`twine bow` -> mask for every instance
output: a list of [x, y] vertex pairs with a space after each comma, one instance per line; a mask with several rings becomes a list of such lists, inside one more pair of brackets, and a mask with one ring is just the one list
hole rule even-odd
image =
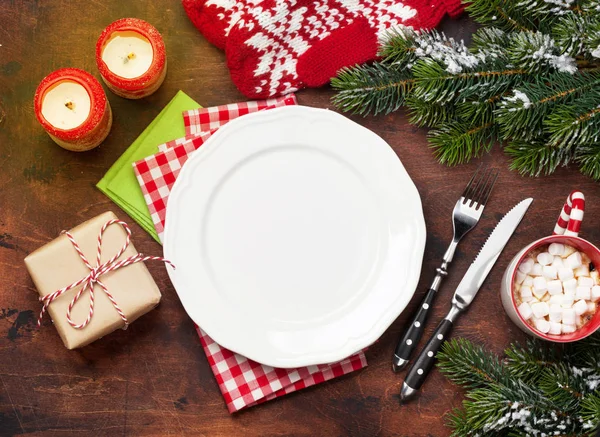
[[[150, 260], [158, 260], [166, 263], [175, 268], [171, 262], [161, 257], [151, 256], [147, 256], [140, 253], [129, 257], [120, 261], [117, 261], [129, 246], [131, 237], [131, 230], [125, 222], [117, 219], [112, 219], [105, 223], [101, 229], [97, 239], [97, 246], [96, 267], [92, 266], [81, 249], [71, 233], [67, 231], [62, 231], [69, 239], [85, 265], [90, 271], [88, 275], [73, 283], [48, 295], [38, 298], [43, 304], [36, 326], [40, 327], [42, 318], [48, 307], [53, 301], [68, 291], [83, 284], [83, 285], [73, 298], [69, 305], [66, 316], [69, 324], [76, 329], [81, 329], [87, 326], [93, 317], [95, 300], [94, 293], [94, 284], [98, 284], [102, 289], [125, 324], [124, 330], [128, 327], [129, 323], [124, 313], [106, 286], [99, 278], [103, 275], [138, 262]], [[114, 224], [120, 224], [127, 234], [126, 241], [120, 250], [109, 260], [101, 265], [102, 241], [103, 235], [107, 228]], [[71, 317], [71, 312], [74, 306], [83, 294], [89, 289], [90, 304], [87, 318], [82, 323], [78, 324], [73, 321]]]

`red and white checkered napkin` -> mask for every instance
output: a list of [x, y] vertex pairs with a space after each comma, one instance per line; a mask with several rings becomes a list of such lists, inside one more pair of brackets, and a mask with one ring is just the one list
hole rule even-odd
[[198, 332], [205, 352], [230, 413], [265, 402], [284, 395], [352, 372], [367, 367], [367, 362], [364, 353], [360, 352], [335, 364], [317, 365], [294, 369], [287, 369], [275, 368], [255, 362], [221, 347], [197, 327]]
[[[279, 369], [257, 363], [221, 347], [197, 327], [203, 347], [230, 413], [246, 408], [330, 379], [350, 373], [367, 366], [366, 357], [362, 351], [337, 363], [291, 369]], [[184, 112], [184, 118], [187, 136], [158, 146], [161, 152], [134, 163], [134, 169], [159, 236], [162, 241], [168, 196], [181, 168], [190, 155], [196, 150], [221, 126], [236, 117], [261, 110], [267, 110], [277, 107], [297, 104], [294, 94], [282, 98], [205, 108]]]
[[207, 108], [202, 108], [186, 111], [184, 113], [184, 122], [186, 135], [192, 135], [217, 129], [232, 120], [244, 115], [272, 107], [286, 106], [291, 105], [297, 105], [296, 95], [290, 94], [286, 96], [264, 100], [235, 103]]

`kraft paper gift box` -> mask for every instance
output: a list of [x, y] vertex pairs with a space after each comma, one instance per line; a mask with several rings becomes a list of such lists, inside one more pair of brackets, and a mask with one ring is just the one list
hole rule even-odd
[[[25, 264], [41, 297], [51, 294], [89, 275], [90, 270], [85, 264], [66, 235], [62, 234], [54, 240], [33, 252], [25, 258]], [[81, 329], [77, 329], [70, 325], [67, 319], [67, 310], [73, 298], [82, 286], [73, 288], [54, 300], [46, 309], [67, 349], [73, 349], [84, 346], [120, 328], [125, 328], [125, 323], [101, 287], [95, 283], [94, 288], [95, 303], [93, 315], [88, 325]], [[161, 298], [161, 294], [151, 275], [143, 262], [138, 262], [101, 275], [100, 279], [106, 286], [130, 323], [157, 306]], [[70, 232], [92, 266], [96, 266], [98, 235], [104, 224], [113, 219], [118, 219], [114, 213], [106, 212], [74, 228]], [[120, 224], [112, 224], [105, 230], [102, 240], [101, 264], [116, 255], [125, 243], [127, 234]], [[71, 317], [74, 324], [79, 324], [86, 320], [89, 312], [90, 297], [88, 289], [82, 294], [72, 310]], [[118, 260], [122, 260], [138, 253], [131, 243]]]

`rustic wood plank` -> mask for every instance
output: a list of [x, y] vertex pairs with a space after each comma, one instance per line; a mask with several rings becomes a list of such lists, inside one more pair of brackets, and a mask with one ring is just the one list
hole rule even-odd
[[[0, 436], [21, 434], [50, 436], [181, 435], [231, 436], [235, 435], [360, 436], [387, 435], [448, 436], [442, 416], [461, 402], [463, 393], [434, 371], [417, 401], [400, 407], [398, 393], [402, 378], [391, 372], [391, 353], [406, 316], [405, 312], [368, 352], [369, 367], [361, 372], [299, 392], [232, 416], [228, 414], [193, 327], [177, 297], [163, 266], [152, 264], [148, 266], [164, 294], [162, 305], [132, 325], [128, 331], [115, 333], [79, 351], [67, 351], [49, 323], [40, 331], [33, 328], [39, 304], [22, 260], [30, 252], [55, 237], [59, 231], [109, 209], [128, 217], [96, 189], [94, 184], [180, 88], [206, 107], [244, 99], [229, 80], [223, 53], [208, 44], [184, 16], [179, 0], [146, 2], [57, 0], [51, 1], [12, 0], [0, 2], [0, 306]], [[100, 148], [80, 155], [55, 146], [34, 119], [32, 100], [34, 91], [42, 76], [59, 67], [76, 66], [97, 74], [94, 58], [95, 39], [107, 24], [124, 16], [135, 16], [153, 23], [165, 37], [169, 61], [168, 79], [156, 94], [142, 101], [129, 101], [107, 93], [116, 118], [111, 135]], [[502, 311], [499, 294], [500, 277], [510, 258], [526, 243], [550, 233], [563, 200], [572, 188], [580, 188], [589, 199], [583, 235], [593, 242], [600, 240], [600, 228], [592, 225], [600, 211], [598, 185], [573, 170], [562, 169], [549, 178], [529, 179], [508, 171], [508, 161], [498, 148], [483, 160], [502, 168], [498, 183], [480, 226], [465, 239], [433, 313], [437, 319], [448, 309], [451, 292], [495, 221], [515, 203], [528, 195], [537, 200], [498, 262], [468, 314], [459, 321], [456, 332], [500, 352], [512, 341], [525, 338]], [[426, 144], [426, 131], [409, 125], [403, 111], [387, 116], [353, 119], [381, 135], [397, 152], [421, 193], [428, 230], [426, 253], [418, 296], [426, 288], [451, 236], [450, 210], [477, 163], [449, 169], [438, 164]], [[303, 91], [297, 95], [302, 105], [330, 108], [330, 89]], [[143, 253], [158, 254], [161, 247], [132, 222], [135, 244]], [[445, 21], [444, 28], [466, 39], [475, 26], [466, 19], [455, 22]]]

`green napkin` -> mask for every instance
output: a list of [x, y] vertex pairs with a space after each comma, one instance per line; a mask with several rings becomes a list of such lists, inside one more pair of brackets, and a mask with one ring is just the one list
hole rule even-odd
[[120, 207], [156, 240], [160, 242], [132, 166], [132, 163], [158, 152], [157, 146], [173, 139], [185, 136], [185, 129], [181, 112], [199, 107], [201, 106], [180, 90], [176, 95], [125, 152], [121, 156], [98, 183], [97, 187]]

